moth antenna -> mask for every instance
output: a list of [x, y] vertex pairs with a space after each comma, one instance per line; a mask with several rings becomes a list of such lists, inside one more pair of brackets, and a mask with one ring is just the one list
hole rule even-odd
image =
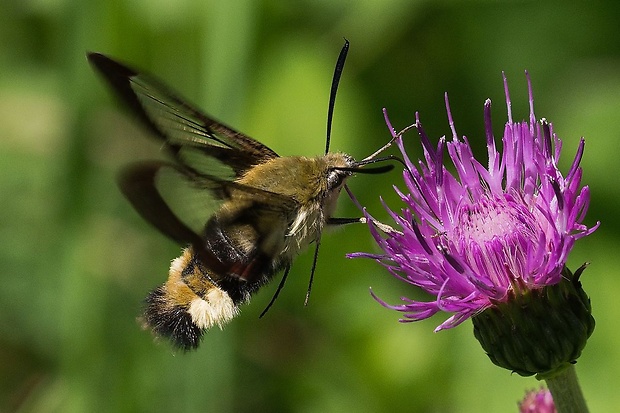
[[[345, 42], [339, 54], [335, 68], [331, 86], [329, 103], [328, 108], [327, 123], [326, 140], [325, 155], [329, 152], [331, 133], [331, 129], [337, 91], [349, 48], [349, 41], [345, 38]], [[318, 258], [318, 254], [320, 245], [320, 233], [317, 239], [308, 287], [304, 302], [304, 306], [307, 306], [311, 292], [315, 270]]]
[[289, 273], [291, 266], [287, 265], [284, 272], [283, 276], [272, 298], [266, 307], [259, 316], [259, 318], [262, 318], [268, 311], [274, 303], [278, 296], [280, 292], [283, 288]]
[[304, 302], [304, 306], [307, 306], [308, 304], [313, 282], [313, 279], [315, 272], [318, 256], [319, 251], [321, 234], [320, 233], [317, 239], [313, 260], [313, 264], [312, 264], [310, 277], [307, 291], [306, 296]]
[[339, 83], [340, 79], [344, 66], [349, 47], [349, 41], [345, 38], [345, 42], [341, 50], [336, 64], [331, 87], [329, 103], [328, 109], [327, 124], [326, 144], [325, 155], [329, 152], [331, 133], [332, 120], [335, 103], [336, 96]]

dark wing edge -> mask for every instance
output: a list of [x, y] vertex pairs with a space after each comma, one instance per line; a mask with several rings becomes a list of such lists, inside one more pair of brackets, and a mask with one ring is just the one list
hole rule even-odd
[[253, 166], [279, 156], [276, 152], [257, 141], [209, 117], [158, 80], [122, 64], [100, 53], [87, 53], [87, 58], [96, 71], [101, 74], [117, 95], [152, 133], [158, 138], [164, 141], [177, 161], [192, 169], [183, 158], [182, 150], [188, 147], [219, 160], [233, 168], [237, 177]]
[[172, 164], [158, 161], [151, 161], [133, 164], [125, 168], [118, 177], [118, 184], [123, 194], [142, 218], [151, 224], [162, 233], [181, 245], [200, 245], [202, 239], [197, 233], [182, 222], [167, 204], [156, 187], [156, 177], [161, 168]]
[[158, 175], [165, 168], [171, 168], [183, 179], [191, 184], [192, 190], [204, 193], [205, 191], [220, 203], [233, 197], [239, 198], [246, 195], [252, 202], [252, 207], [254, 211], [266, 213], [285, 213], [298, 208], [297, 201], [287, 196], [240, 184], [233, 181], [222, 180], [215, 177], [195, 176], [187, 169], [169, 162], [152, 160], [134, 163], [124, 168], [118, 178], [118, 184], [122, 192], [140, 216], [169, 238], [181, 245], [191, 244], [198, 250], [204, 249], [205, 242], [201, 234], [207, 221], [218, 207], [208, 210], [202, 211], [200, 228], [192, 228], [183, 221], [177, 212], [173, 210], [157, 185]]

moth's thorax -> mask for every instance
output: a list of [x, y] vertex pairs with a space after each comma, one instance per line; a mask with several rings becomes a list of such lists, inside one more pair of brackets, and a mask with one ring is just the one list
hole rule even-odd
[[264, 230], [262, 239], [267, 253], [285, 255], [281, 257], [286, 261], [290, 260], [310, 243], [317, 239], [326, 221], [334, 212], [338, 196], [346, 180], [352, 172], [336, 169], [351, 167], [354, 163], [353, 157], [342, 153], [330, 153], [326, 155], [311, 158], [299, 156], [274, 158], [254, 167], [238, 180], [239, 183], [289, 197], [296, 201], [296, 206], [279, 214], [272, 214], [262, 217]]
[[333, 169], [334, 168], [351, 166], [354, 161], [350, 156], [340, 153], [336, 153], [323, 156], [310, 158], [301, 156], [273, 158], [252, 168], [238, 180], [239, 183], [291, 197], [301, 204], [312, 202], [319, 202], [336, 186], [340, 186], [342, 182], [335, 182], [341, 176], [347, 176], [351, 174]]

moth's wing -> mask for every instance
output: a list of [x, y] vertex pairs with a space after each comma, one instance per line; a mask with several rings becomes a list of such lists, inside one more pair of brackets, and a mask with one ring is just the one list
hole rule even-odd
[[176, 164], [162, 161], [147, 161], [133, 164], [125, 168], [119, 177], [119, 185], [123, 193], [140, 215], [164, 234], [181, 245], [191, 244], [198, 249], [204, 247], [203, 231], [208, 220], [219, 208], [223, 202], [234, 197], [242, 201], [246, 198], [251, 201], [252, 210], [259, 214], [289, 214], [298, 207], [297, 201], [287, 196], [243, 185], [220, 177], [197, 174]]
[[231, 177], [238, 177], [253, 166], [279, 156], [274, 151], [257, 141], [219, 122], [208, 116], [153, 77], [137, 71], [101, 54], [89, 52], [88, 59], [92, 66], [102, 75], [118, 96], [134, 113], [155, 136], [162, 140], [178, 162], [188, 169], [199, 174], [210, 174], [216, 169], [218, 176], [222, 174], [222, 170], [228, 169]]
[[177, 169], [175, 165], [156, 161], [137, 163], [125, 168], [118, 177], [118, 183], [122, 192], [139, 214], [162, 233], [181, 245], [198, 245], [201, 241], [200, 235], [192, 225], [180, 219], [167, 203], [158, 188], [161, 176], [173, 174]]

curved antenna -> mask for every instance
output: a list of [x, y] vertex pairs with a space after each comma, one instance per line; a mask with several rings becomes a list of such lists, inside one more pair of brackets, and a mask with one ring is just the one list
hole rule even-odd
[[330, 141], [332, 120], [338, 86], [345, 62], [349, 47], [349, 41], [345, 38], [345, 42], [341, 50], [336, 64], [331, 87], [329, 103], [328, 109], [327, 124], [326, 144], [325, 155], [329, 152]]
[[[329, 103], [328, 109], [326, 143], [325, 154], [329, 153], [332, 120], [338, 86], [345, 62], [349, 47], [349, 41], [345, 38], [345, 42], [341, 50], [336, 64], [331, 87]], [[304, 306], [307, 306], [310, 297], [319, 251], [321, 236], [320, 232], [316, 240], [316, 244], [308, 287], [304, 303]]]

